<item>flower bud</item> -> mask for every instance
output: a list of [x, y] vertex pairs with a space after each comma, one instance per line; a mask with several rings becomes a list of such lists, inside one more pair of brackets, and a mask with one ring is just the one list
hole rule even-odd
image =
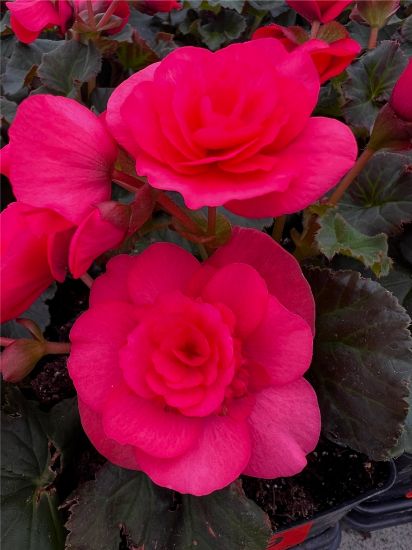
[[399, 78], [394, 88], [389, 102], [392, 108], [399, 117], [408, 122], [412, 122], [412, 58], [408, 65]]
[[46, 353], [46, 345], [44, 341], [35, 340], [22, 338], [15, 341], [6, 347], [1, 356], [0, 371], [5, 381], [16, 383], [20, 381], [24, 378], [31, 372], [38, 362]]

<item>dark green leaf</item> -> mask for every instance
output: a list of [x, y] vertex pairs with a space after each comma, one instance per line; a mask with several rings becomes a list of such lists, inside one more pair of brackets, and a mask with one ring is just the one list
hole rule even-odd
[[[57, 285], [53, 283], [30, 307], [26, 312], [22, 313], [20, 317], [33, 320], [38, 325], [43, 332], [50, 322], [50, 317], [49, 308], [46, 302], [52, 299], [57, 289]], [[30, 337], [30, 333], [25, 327], [13, 320], [1, 324], [0, 332], [3, 337], [14, 338], [25, 338]]]
[[412, 15], [411, 15], [406, 19], [405, 19], [402, 25], [401, 32], [402, 35], [406, 41], [411, 42], [412, 42]]
[[0, 33], [3, 33], [5, 30], [10, 29], [11, 29], [10, 18], [10, 12], [8, 11], [7, 10], [1, 19], [0, 24]]
[[387, 276], [380, 279], [379, 281], [384, 287], [395, 295], [399, 302], [407, 311], [410, 316], [412, 316], [412, 270], [400, 267], [396, 267], [396, 269], [392, 270]]
[[378, 152], [368, 163], [362, 172], [344, 195], [339, 205], [339, 211], [347, 221], [360, 231], [368, 235], [375, 235], [381, 231], [391, 235], [399, 232], [403, 223], [412, 221], [412, 155], [388, 152]]
[[[370, 33], [370, 29], [369, 25], [365, 24], [361, 24], [352, 20], [347, 26], [347, 29], [350, 34], [351, 38], [355, 39], [359, 43], [360, 43], [363, 49], [367, 49]], [[378, 34], [378, 44], [384, 40], [394, 39], [394, 36], [402, 23], [402, 20], [395, 16], [393, 16], [384, 27], [380, 28]]]
[[0, 97], [0, 116], [2, 121], [4, 120], [9, 124], [13, 121], [16, 113], [17, 108], [17, 104], [14, 102], [7, 99], [3, 97]]
[[328, 82], [327, 84], [321, 87], [318, 101], [314, 115], [319, 116], [342, 117], [342, 106], [344, 102], [340, 88], [333, 82]]
[[341, 254], [347, 256], [352, 257], [360, 261], [374, 272], [376, 276], [387, 275], [391, 266], [391, 260], [387, 257], [388, 247], [387, 236], [383, 233], [373, 236], [368, 236], [359, 232], [353, 227], [334, 209], [330, 209], [325, 215], [319, 217], [318, 221], [320, 228], [316, 235], [316, 241], [321, 252], [330, 260], [337, 254]]
[[398, 456], [404, 453], [404, 452], [412, 454], [412, 392], [409, 399], [409, 411], [407, 416], [405, 422], [401, 435], [396, 445], [392, 451], [392, 456]]
[[96, 76], [100, 72], [101, 66], [101, 55], [91, 41], [86, 45], [74, 40], [66, 41], [53, 51], [43, 56], [42, 62], [38, 69], [38, 74], [44, 85], [68, 96], [75, 96], [82, 83], [87, 81]]
[[258, 506], [246, 498], [238, 482], [223, 490], [204, 497], [181, 496], [153, 484], [145, 474], [122, 469], [106, 463], [99, 472], [95, 480], [83, 485], [73, 499], [70, 518], [67, 527], [70, 532], [67, 539], [67, 549], [78, 550], [118, 550], [121, 530], [126, 535], [130, 545], [148, 550], [188, 550], [192, 548], [198, 550], [220, 550], [224, 549], [264, 550], [271, 532], [268, 518]]
[[53, 417], [54, 409], [48, 414], [43, 413], [33, 404], [24, 400], [17, 388], [6, 385], [3, 405], [1, 433], [2, 441], [1, 479], [2, 524], [1, 547], [5, 550], [58, 550], [64, 548], [64, 531], [58, 507], [59, 503], [53, 483], [63, 466], [65, 456], [63, 449], [74, 436], [73, 430], [78, 427], [77, 408], [73, 408], [70, 402], [65, 401], [60, 404], [58, 412], [59, 435], [53, 438], [51, 426], [54, 422]]
[[343, 110], [346, 121], [354, 127], [370, 132], [379, 109], [389, 98], [394, 85], [407, 63], [407, 59], [400, 50], [399, 43], [392, 41], [383, 41], [376, 49], [369, 51], [347, 69], [348, 78], [342, 87], [347, 102]]
[[408, 226], [401, 238], [400, 243], [400, 250], [404, 259], [411, 265], [412, 265], [412, 226]]
[[61, 44], [61, 42], [46, 40], [38, 40], [33, 43], [28, 45], [18, 42], [14, 46], [13, 52], [7, 64], [2, 83], [5, 95], [13, 95], [20, 91], [25, 85], [27, 75], [41, 64], [43, 54], [50, 52]]
[[245, 0], [208, 0], [208, 4], [211, 6], [219, 6], [223, 8], [229, 8], [235, 10], [239, 13], [243, 13], [242, 12], [245, 2]]
[[222, 207], [219, 207], [217, 211], [227, 218], [228, 218], [232, 225], [233, 226], [238, 226], [258, 229], [262, 230], [271, 226], [273, 222], [273, 218], [246, 218], [235, 214], [229, 211]]
[[218, 14], [214, 15], [213, 20], [205, 24], [199, 26], [199, 33], [203, 41], [208, 48], [213, 51], [217, 50], [226, 42], [239, 38], [246, 28], [246, 22], [243, 16], [233, 10], [221, 10]]
[[259, 11], [270, 11], [272, 17], [276, 17], [281, 14], [289, 10], [289, 8], [286, 4], [284, 0], [249, 0], [248, 4], [249, 4], [255, 9]]
[[328, 269], [315, 269], [308, 269], [306, 274], [315, 298], [317, 314], [314, 356], [309, 375], [318, 397], [321, 410], [323, 432], [332, 440], [366, 454], [373, 460], [387, 459], [399, 439], [408, 410], [409, 385], [412, 373], [412, 340], [408, 327], [411, 320], [394, 296], [384, 289], [380, 284], [369, 279], [362, 279], [358, 272], [348, 271], [334, 272]]

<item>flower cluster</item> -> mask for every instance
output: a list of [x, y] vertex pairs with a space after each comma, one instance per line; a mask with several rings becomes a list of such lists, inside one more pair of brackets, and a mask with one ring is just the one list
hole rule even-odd
[[[109, 249], [117, 248], [136, 231], [141, 196], [126, 204], [112, 199], [112, 181], [122, 158], [136, 168], [127, 173], [129, 192], [144, 184], [159, 207], [172, 198], [163, 191], [180, 192], [188, 209], [221, 207], [248, 218], [284, 215], [302, 210], [323, 196], [351, 169], [357, 157], [357, 145], [351, 130], [339, 120], [313, 115], [322, 82], [341, 72], [359, 51], [359, 46], [346, 35], [330, 42], [320, 39], [299, 39], [277, 25], [258, 31], [252, 41], [232, 45], [214, 53], [199, 47], [182, 47], [128, 78], [113, 91], [104, 114], [98, 116], [73, 99], [47, 95], [32, 95], [21, 103], [9, 132], [9, 144], [2, 149], [2, 172], [9, 177], [16, 200], [2, 212], [2, 320], [19, 317], [53, 280], [63, 281], [68, 272], [75, 277], [83, 277], [94, 260]], [[320, 418], [316, 395], [303, 376], [311, 363], [314, 328], [314, 299], [296, 260], [269, 236], [255, 230], [234, 228], [227, 241], [203, 262], [174, 244], [156, 243], [137, 256], [118, 255], [108, 262], [106, 272], [92, 284], [89, 309], [76, 321], [71, 332], [70, 373], [78, 393], [82, 425], [97, 449], [111, 461], [127, 468], [143, 470], [159, 485], [199, 496], [223, 487], [242, 474], [267, 478], [297, 474], [306, 464], [306, 454], [313, 450], [319, 438]], [[58, 25], [64, 32], [73, 21], [86, 21], [90, 2], [32, 2], [18, 0], [10, 4], [12, 25], [19, 38], [28, 42], [49, 25]], [[128, 18], [125, 2], [93, 2], [94, 15], [106, 32], [117, 32]], [[349, 2], [288, 2], [292, 5], [307, 4], [301, 15], [326, 22], [337, 14], [335, 3], [341, 11]], [[399, 105], [405, 92], [401, 86], [394, 91], [393, 102]]]

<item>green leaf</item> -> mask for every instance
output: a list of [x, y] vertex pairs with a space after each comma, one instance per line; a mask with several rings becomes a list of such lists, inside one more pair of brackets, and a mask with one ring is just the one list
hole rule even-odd
[[401, 435], [397, 443], [394, 447], [392, 451], [392, 456], [399, 456], [405, 452], [408, 453], [412, 453], [412, 392], [409, 398], [409, 411], [405, 421]]
[[366, 53], [356, 62], [347, 68], [348, 80], [341, 86], [347, 102], [343, 109], [344, 117], [349, 125], [370, 132], [380, 107], [388, 100], [395, 83], [407, 64], [407, 60], [401, 51], [398, 42], [392, 41], [383, 41], [378, 47]]
[[264, 550], [271, 532], [269, 520], [258, 506], [246, 498], [238, 482], [225, 489], [204, 497], [182, 496], [153, 484], [144, 473], [125, 470], [108, 463], [97, 473], [96, 480], [85, 483], [73, 497], [69, 520], [66, 526], [69, 531], [66, 548], [76, 550], [118, 550], [121, 533], [126, 535], [129, 544], [147, 550], [188, 550], [192, 548], [198, 550], [219, 550], [232, 548], [250, 550]]
[[382, 232], [392, 235], [400, 232], [402, 224], [412, 221], [412, 155], [389, 152], [378, 152], [372, 158], [344, 195], [339, 204], [339, 211], [348, 222], [362, 232], [368, 235], [375, 235]]
[[74, 40], [66, 41], [53, 51], [43, 56], [42, 62], [38, 69], [38, 75], [45, 86], [55, 90], [67, 96], [74, 97], [82, 83], [86, 82], [97, 75], [101, 71], [102, 56], [91, 41], [86, 45]]
[[320, 228], [316, 235], [316, 240], [321, 252], [330, 260], [337, 254], [340, 254], [354, 258], [360, 261], [374, 272], [376, 276], [386, 275], [389, 271], [391, 266], [391, 259], [387, 256], [388, 248], [387, 236], [382, 233], [375, 236], [368, 236], [361, 233], [353, 227], [334, 209], [330, 209], [325, 215], [319, 217], [318, 221]]
[[242, 13], [243, 8], [245, 3], [245, 0], [208, 0], [208, 5], [213, 6], [218, 6], [222, 8], [229, 8], [237, 11], [238, 13]]
[[332, 440], [366, 454], [373, 460], [383, 460], [389, 457], [401, 434], [408, 410], [409, 385], [412, 373], [412, 340], [408, 327], [411, 320], [394, 296], [383, 288], [380, 284], [369, 279], [363, 279], [358, 272], [313, 268], [307, 270], [306, 275], [315, 298], [317, 314], [313, 363], [309, 372], [309, 376], [317, 394], [321, 411], [323, 433]]
[[[33, 320], [38, 325], [43, 332], [50, 323], [50, 317], [49, 308], [46, 302], [54, 297], [57, 287], [54, 282], [30, 307], [29, 309], [22, 313], [20, 317]], [[0, 331], [1, 336], [11, 338], [25, 338], [30, 337], [30, 332], [25, 327], [13, 320], [1, 324]]]
[[406, 41], [411, 42], [412, 42], [412, 15], [409, 16], [409, 17], [405, 19], [402, 25], [401, 32], [401, 34]]
[[20, 91], [26, 84], [26, 77], [34, 71], [41, 63], [43, 54], [50, 52], [61, 44], [62, 41], [37, 40], [33, 43], [28, 45], [18, 42], [14, 46], [13, 52], [6, 66], [5, 72], [2, 80], [2, 84], [5, 95], [13, 95]]
[[3, 402], [1, 433], [2, 440], [1, 479], [1, 495], [3, 528], [1, 536], [1, 547], [5, 550], [56, 550], [64, 548], [64, 531], [58, 506], [59, 502], [53, 483], [63, 467], [65, 456], [62, 448], [73, 445], [74, 431], [79, 425], [77, 414], [77, 407], [72, 407], [70, 401], [62, 401], [57, 412], [59, 428], [57, 438], [52, 435], [52, 429], [54, 409], [48, 414], [43, 413], [32, 403], [24, 400], [18, 389], [7, 385]]
[[18, 105], [14, 102], [9, 100], [4, 97], [0, 97], [0, 119], [6, 121], [9, 125], [13, 121], [16, 114], [17, 109]]
[[214, 15], [212, 20], [205, 24], [199, 26], [199, 33], [203, 41], [208, 48], [213, 51], [217, 50], [226, 42], [239, 38], [246, 28], [246, 23], [245, 18], [234, 10], [226, 10], [222, 9], [218, 14]]
[[395, 295], [399, 302], [406, 310], [409, 315], [412, 316], [412, 270], [397, 266], [396, 269], [392, 270], [387, 276], [380, 279], [379, 282], [388, 290]]

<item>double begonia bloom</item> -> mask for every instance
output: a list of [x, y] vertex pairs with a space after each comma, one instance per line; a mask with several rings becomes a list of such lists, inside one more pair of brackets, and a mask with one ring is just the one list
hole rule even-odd
[[309, 37], [302, 43], [298, 41], [300, 36], [293, 33], [290, 29], [274, 24], [258, 28], [253, 34], [252, 39], [270, 38], [274, 38], [280, 41], [289, 52], [296, 50], [307, 52], [311, 57], [317, 69], [321, 84], [332, 78], [340, 74], [346, 69], [359, 53], [362, 50], [360, 44], [348, 36], [329, 43], [320, 39], [309, 39]]
[[24, 43], [30, 43], [34, 41], [44, 29], [57, 26], [62, 33], [66, 32], [74, 15], [72, 3], [68, 0], [15, 0], [12, 2], [6, 2], [6, 5], [10, 11], [11, 17], [10, 21], [12, 29], [20, 41]]
[[157, 484], [185, 493], [204, 495], [226, 486], [242, 474], [264, 478], [295, 475], [306, 466], [306, 455], [316, 447], [320, 431], [320, 415], [315, 392], [303, 376], [312, 358], [314, 307], [312, 294], [296, 260], [268, 236], [255, 230], [235, 228], [230, 242], [219, 249], [203, 264], [186, 251], [170, 243], [156, 243], [137, 256], [119, 255], [108, 262], [106, 273], [95, 280], [90, 293], [90, 307], [75, 323], [70, 334], [71, 348], [68, 369], [78, 393], [81, 418], [85, 431], [99, 452], [119, 466], [144, 471]]
[[38, 95], [26, 99], [20, 106], [9, 132], [10, 143], [1, 150], [1, 169], [10, 179], [17, 201], [6, 208], [0, 216], [2, 225], [1, 268], [2, 294], [1, 314], [3, 321], [19, 316], [46, 289], [53, 280], [62, 281], [65, 277], [67, 265], [75, 278], [83, 275], [95, 258], [110, 248], [119, 245], [128, 230], [113, 213], [118, 205], [111, 200], [111, 171], [117, 155], [117, 147], [102, 121], [85, 107], [71, 99], [45, 95]]
[[326, 23], [333, 20], [339, 16], [345, 8], [351, 4], [354, 0], [286, 0], [288, 5], [309, 22], [318, 21], [322, 23]]
[[118, 142], [136, 161], [136, 172], [146, 177], [154, 188], [181, 192], [189, 209], [223, 205], [235, 213], [249, 217], [276, 216], [297, 211], [309, 205], [330, 190], [353, 165], [357, 154], [357, 146], [351, 130], [341, 122], [323, 117], [309, 117], [317, 102], [320, 86], [318, 72], [308, 53], [297, 50], [290, 53], [275, 39], [263, 39], [232, 45], [213, 53], [203, 48], [182, 47], [169, 54], [163, 61], [149, 66], [123, 82], [113, 93], [109, 100], [106, 119], [109, 129]]
[[392, 92], [389, 102], [394, 112], [402, 119], [412, 123], [412, 59], [410, 59], [408, 65], [399, 78]]

